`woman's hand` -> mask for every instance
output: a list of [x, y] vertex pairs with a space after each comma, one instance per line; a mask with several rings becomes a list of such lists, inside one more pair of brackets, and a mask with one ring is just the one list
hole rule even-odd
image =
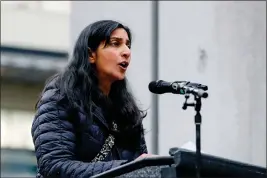
[[148, 157], [156, 157], [160, 155], [147, 154], [143, 154], [141, 155], [137, 158], [134, 160], [138, 160]]

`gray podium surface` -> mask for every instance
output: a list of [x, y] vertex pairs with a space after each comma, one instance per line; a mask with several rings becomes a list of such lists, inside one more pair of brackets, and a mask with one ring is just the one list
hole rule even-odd
[[136, 177], [141, 178], [159, 178], [161, 177], [161, 173], [160, 172], [161, 168], [165, 167], [169, 167], [167, 166], [149, 166], [151, 167], [147, 167], [133, 171], [126, 174], [124, 174], [120, 176], [116, 177], [119, 178], [138, 178]]

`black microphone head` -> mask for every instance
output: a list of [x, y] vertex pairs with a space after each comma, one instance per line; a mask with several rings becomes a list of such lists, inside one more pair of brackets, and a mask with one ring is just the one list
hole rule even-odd
[[157, 92], [157, 86], [159, 81], [153, 81], [149, 83], [148, 87], [150, 92], [155, 93], [157, 94], [156, 90]]
[[154, 81], [150, 82], [148, 87], [150, 91], [151, 92], [157, 94], [161, 94], [169, 92], [171, 92], [171, 88], [170, 87], [171, 83], [163, 81], [164, 80], [156, 80], [158, 81]]

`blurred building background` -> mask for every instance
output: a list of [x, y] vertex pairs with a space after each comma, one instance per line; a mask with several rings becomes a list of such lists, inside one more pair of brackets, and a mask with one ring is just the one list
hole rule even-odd
[[242, 2], [227, 1], [223, 2], [185, 2], [181, 1], [173, 2], [133, 1], [124, 2], [114, 1], [108, 2], [80, 1], [1, 1], [1, 177], [30, 176], [35, 176], [36, 163], [30, 130], [34, 112], [34, 106], [47, 78], [64, 67], [77, 37], [82, 29], [91, 22], [102, 19], [112, 19], [120, 21], [129, 26], [133, 33], [132, 62], [128, 74], [130, 84], [135, 95], [144, 109], [149, 108], [148, 115], [144, 122], [147, 132], [146, 136], [149, 152], [167, 156], [170, 147], [179, 147], [188, 142], [195, 142], [194, 109], [190, 108], [185, 111], [181, 109], [185, 97], [169, 94], [158, 96], [152, 95], [148, 90], [148, 83], [153, 80], [162, 79], [167, 81], [184, 80], [194, 81], [208, 85], [210, 97], [203, 101], [202, 114], [202, 150], [210, 154], [266, 167], [266, 1]]
[[70, 2], [32, 1], [1, 1], [1, 177], [34, 177], [36, 173], [36, 159], [33, 150], [33, 144], [30, 131], [34, 113], [34, 107], [46, 79], [50, 76], [64, 67], [68, 59], [68, 48], [70, 44], [69, 37]]

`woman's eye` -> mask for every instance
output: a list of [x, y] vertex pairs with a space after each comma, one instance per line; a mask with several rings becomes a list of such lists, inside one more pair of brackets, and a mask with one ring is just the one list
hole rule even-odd
[[[114, 41], [115, 42], [110, 42], [110, 45], [116, 47], [118, 47], [122, 44], [120, 42]], [[130, 44], [126, 44], [129, 49], [131, 49], [131, 45]]]
[[121, 44], [118, 42], [111, 42], [111, 45], [114, 46], [119, 46]]

